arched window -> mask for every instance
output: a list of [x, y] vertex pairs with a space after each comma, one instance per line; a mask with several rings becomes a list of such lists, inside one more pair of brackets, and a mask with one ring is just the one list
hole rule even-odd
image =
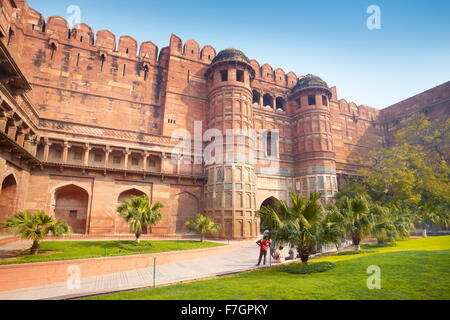
[[276, 157], [278, 154], [278, 140], [279, 142], [278, 132], [274, 131], [268, 131], [266, 137], [266, 156], [269, 157]]
[[276, 100], [276, 109], [279, 110], [283, 110], [284, 112], [285, 108], [285, 102], [283, 98], [279, 97]]
[[254, 90], [253, 93], [253, 104], [255, 105], [259, 105], [260, 103], [260, 97], [261, 97], [260, 93]]
[[268, 108], [273, 108], [273, 97], [271, 95], [267, 94], [265, 94], [263, 98], [263, 105]]

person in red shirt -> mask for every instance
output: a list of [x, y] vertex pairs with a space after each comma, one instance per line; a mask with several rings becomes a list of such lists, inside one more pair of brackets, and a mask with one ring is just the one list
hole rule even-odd
[[260, 255], [258, 264], [255, 266], [260, 266], [263, 257], [264, 259], [264, 265], [266, 265], [267, 255], [267, 254], [269, 247], [272, 243], [266, 238], [262, 239], [264, 240], [259, 240], [257, 243], [258, 246], [260, 246]]

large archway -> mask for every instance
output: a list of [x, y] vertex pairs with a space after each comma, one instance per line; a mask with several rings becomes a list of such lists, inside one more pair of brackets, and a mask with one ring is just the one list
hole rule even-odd
[[177, 195], [175, 203], [177, 207], [176, 210], [176, 219], [175, 232], [178, 234], [188, 233], [188, 229], [185, 223], [189, 221], [195, 220], [197, 214], [200, 213], [200, 208], [198, 199], [193, 195], [184, 191], [183, 193]]
[[[137, 189], [133, 188], [125, 191], [120, 194], [117, 201], [117, 206], [120, 206], [125, 201], [134, 197], [140, 197], [145, 195], [145, 193]], [[118, 234], [130, 234], [131, 232], [130, 226], [117, 212], [117, 215], [115, 221], [115, 233]], [[144, 235], [148, 234], [148, 229], [143, 228], [142, 233]]]
[[86, 234], [87, 226], [87, 221], [89, 198], [88, 192], [82, 188], [74, 185], [70, 185], [58, 189], [55, 193], [55, 214], [56, 218], [66, 221], [72, 228], [75, 234]]
[[[7, 218], [14, 214], [16, 209], [15, 207], [17, 194], [17, 183], [15, 178], [13, 174], [9, 174], [2, 182], [0, 196], [0, 223], [4, 222]], [[3, 232], [1, 228], [0, 232]]]
[[[267, 199], [261, 204], [261, 209], [265, 207], [269, 207], [275, 210], [276, 211], [278, 211], [278, 206], [279, 200], [274, 197], [271, 197]], [[267, 230], [265, 224], [265, 222], [263, 218], [261, 218], [260, 225], [260, 230], [262, 234], [263, 232]]]

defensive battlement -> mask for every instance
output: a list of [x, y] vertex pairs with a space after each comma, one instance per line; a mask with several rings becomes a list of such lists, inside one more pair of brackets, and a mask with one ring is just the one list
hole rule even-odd
[[[57, 51], [59, 45], [69, 45], [93, 51], [97, 51], [100, 55], [104, 54], [105, 56], [109, 54], [137, 61], [143, 61], [152, 64], [160, 64], [163, 58], [159, 51], [157, 46], [151, 41], [145, 41], [138, 46], [138, 42], [131, 36], [120, 36], [117, 43], [117, 36], [108, 30], [101, 30], [96, 33], [88, 24], [81, 23], [70, 28], [68, 21], [62, 17], [58, 16], [52, 16], [45, 19], [42, 14], [29, 7], [26, 1], [18, 0], [18, 5], [16, 23], [18, 27], [22, 28], [24, 32], [30, 33], [38, 37], [47, 37], [49, 40], [49, 45], [54, 46]], [[166, 52], [161, 49], [161, 53]]]

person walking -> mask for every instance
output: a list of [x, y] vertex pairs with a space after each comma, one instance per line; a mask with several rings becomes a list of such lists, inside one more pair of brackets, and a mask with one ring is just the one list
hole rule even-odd
[[258, 241], [257, 244], [260, 248], [260, 255], [258, 264], [255, 266], [260, 266], [263, 258], [264, 258], [264, 265], [266, 265], [267, 255], [268, 249], [271, 244], [272, 244], [265, 236], [263, 239]]

